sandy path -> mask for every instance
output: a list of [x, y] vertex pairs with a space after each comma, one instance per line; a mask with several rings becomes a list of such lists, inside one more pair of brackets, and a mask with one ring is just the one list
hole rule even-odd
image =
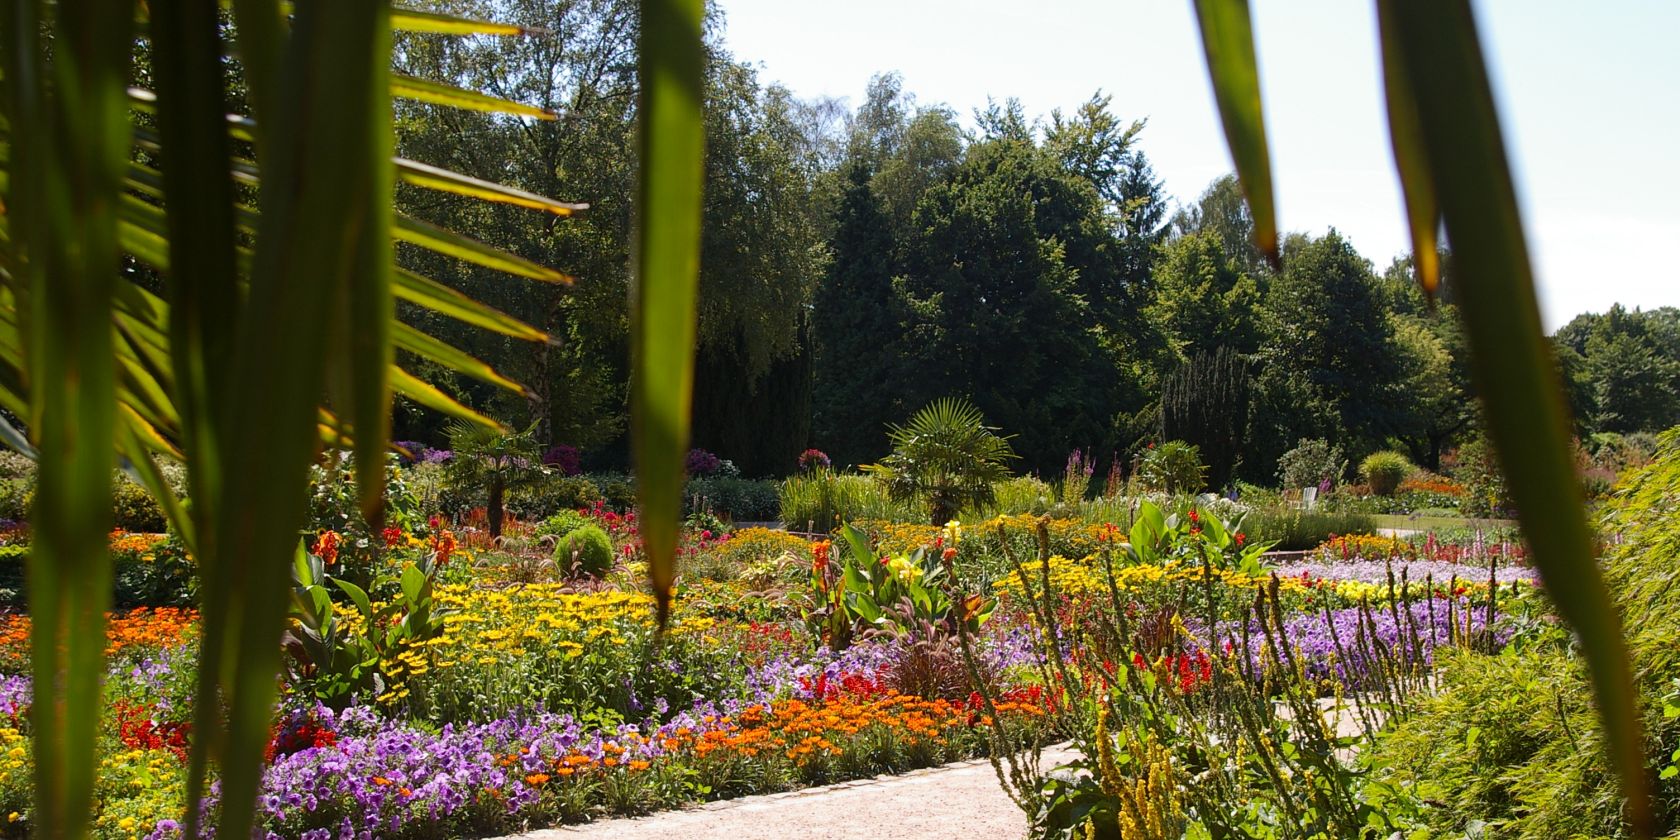
[[[563, 840], [612, 837], [616, 840], [833, 840], [893, 840], [915, 838], [951, 838], [955, 840], [1019, 840], [1026, 835], [1026, 817], [1004, 793], [989, 762], [980, 760], [822, 787], [716, 802], [684, 810], [542, 830], [502, 840]], [[1044, 767], [1050, 768], [1075, 756], [1066, 750], [1045, 750]]]

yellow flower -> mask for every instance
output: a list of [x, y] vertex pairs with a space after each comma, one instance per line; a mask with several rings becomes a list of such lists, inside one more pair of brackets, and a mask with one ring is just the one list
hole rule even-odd
[[962, 535], [962, 524], [958, 519], [953, 519], [945, 524], [943, 534], [946, 545], [954, 547], [961, 541]]
[[887, 565], [891, 574], [902, 583], [907, 584], [918, 579], [922, 570], [906, 556], [901, 555], [892, 558]]

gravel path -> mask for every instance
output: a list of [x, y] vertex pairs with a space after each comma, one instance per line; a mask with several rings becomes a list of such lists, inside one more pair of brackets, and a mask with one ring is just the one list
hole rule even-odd
[[[950, 838], [954, 840], [1019, 840], [1027, 834], [1025, 816], [1002, 790], [990, 763], [980, 760], [816, 788], [716, 802], [685, 810], [542, 830], [501, 840], [563, 840], [612, 837], [616, 840], [742, 840], [893, 840], [915, 838]], [[1073, 751], [1051, 748], [1043, 753], [1045, 769], [1074, 758]]]

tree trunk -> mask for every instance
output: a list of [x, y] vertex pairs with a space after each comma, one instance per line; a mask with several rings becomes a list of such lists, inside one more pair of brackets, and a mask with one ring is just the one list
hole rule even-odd
[[498, 476], [491, 479], [489, 498], [486, 511], [489, 536], [494, 543], [501, 536], [504, 511], [504, 499], [505, 487], [502, 477]]

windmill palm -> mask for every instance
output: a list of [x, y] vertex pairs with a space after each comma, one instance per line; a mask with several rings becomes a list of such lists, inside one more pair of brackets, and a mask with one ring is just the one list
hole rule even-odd
[[516, 431], [505, 431], [474, 423], [457, 421], [448, 429], [453, 455], [447, 463], [446, 471], [451, 482], [459, 486], [477, 489], [484, 494], [489, 535], [493, 541], [500, 537], [504, 518], [506, 492], [540, 480], [547, 473], [540, 461], [540, 448], [535, 437], [535, 426]]
[[943, 398], [919, 410], [906, 425], [890, 427], [889, 436], [895, 450], [876, 464], [863, 467], [883, 482], [895, 500], [926, 503], [932, 525], [944, 525], [966, 507], [988, 504], [994, 500], [993, 485], [1010, 477], [1007, 462], [1017, 457], [1006, 440], [985, 424], [981, 411], [965, 399]]

